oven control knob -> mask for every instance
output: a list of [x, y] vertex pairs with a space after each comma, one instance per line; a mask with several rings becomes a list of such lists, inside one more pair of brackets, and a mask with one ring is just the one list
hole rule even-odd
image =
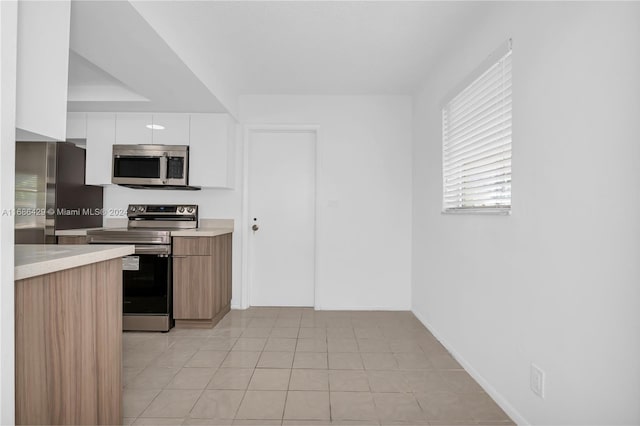
[[187, 212], [191, 214], [192, 213], [194, 212], [194, 208], [192, 207], [188, 207]]
[[185, 209], [182, 205], [181, 208], [180, 206], [178, 210], [179, 212], [180, 213], [184, 213]]
[[129, 211], [134, 212], [136, 211], [136, 207], [134, 206], [130, 206], [129, 209]]
[[144, 207], [142, 206], [138, 206], [137, 209], [138, 212], [142, 212], [144, 211]]

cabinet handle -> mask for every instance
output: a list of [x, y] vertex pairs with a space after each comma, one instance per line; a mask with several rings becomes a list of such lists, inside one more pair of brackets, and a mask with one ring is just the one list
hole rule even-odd
[[177, 256], [175, 255], [171, 257], [176, 258], [186, 258], [189, 256], [183, 255], [179, 255]]

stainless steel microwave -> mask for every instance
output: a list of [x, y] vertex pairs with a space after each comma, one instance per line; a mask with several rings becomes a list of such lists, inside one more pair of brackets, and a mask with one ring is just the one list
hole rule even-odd
[[188, 186], [189, 147], [182, 145], [113, 145], [112, 179], [112, 183], [122, 185], [134, 187], [172, 187], [179, 188]]

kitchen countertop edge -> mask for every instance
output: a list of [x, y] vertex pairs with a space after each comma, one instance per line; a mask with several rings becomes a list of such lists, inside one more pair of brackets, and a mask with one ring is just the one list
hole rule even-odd
[[230, 233], [233, 233], [234, 229], [231, 227], [222, 227], [220, 228], [200, 228], [190, 229], [171, 231], [171, 237], [213, 237]]
[[[171, 231], [171, 236], [193, 236], [212, 237], [234, 232], [234, 227], [199, 227], [201, 228], [178, 230]], [[92, 230], [107, 229], [110, 228], [101, 227], [103, 228], [86, 228], [63, 230], [54, 231], [56, 236], [86, 236], [88, 231]]]
[[92, 230], [103, 229], [103, 227], [96, 227], [92, 228], [80, 228], [76, 229], [56, 230], [55, 232], [55, 236], [85, 236], [87, 235], [87, 231]]
[[[126, 256], [134, 253], [136, 248], [132, 245], [66, 245], [62, 246], [52, 245], [16, 245], [15, 258], [14, 281], [16, 281], [70, 269]], [[44, 246], [48, 252], [29, 258], [27, 251], [42, 250]]]

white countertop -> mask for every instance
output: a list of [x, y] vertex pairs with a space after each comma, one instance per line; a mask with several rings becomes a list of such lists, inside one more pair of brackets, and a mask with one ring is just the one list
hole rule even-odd
[[100, 227], [96, 227], [98, 228], [82, 228], [76, 229], [60, 230], [56, 230], [55, 232], [55, 236], [86, 236], [88, 230], [103, 229]]
[[14, 280], [20, 280], [89, 264], [126, 256], [134, 253], [134, 245], [43, 245], [15, 245], [15, 263]]
[[[234, 219], [200, 219], [200, 228], [171, 231], [171, 236], [191, 236], [212, 237], [229, 233], [234, 231]], [[97, 229], [104, 229], [102, 228], [78, 228], [80, 229], [59, 230], [55, 231], [55, 236], [87, 236], [87, 231]], [[112, 221], [107, 224], [106, 228], [127, 228], [127, 218], [124, 219], [115, 219], [120, 221], [118, 222]]]
[[190, 229], [171, 231], [171, 237], [213, 237], [226, 234], [233, 232], [233, 227], [207, 228], [204, 228], [200, 228]]

